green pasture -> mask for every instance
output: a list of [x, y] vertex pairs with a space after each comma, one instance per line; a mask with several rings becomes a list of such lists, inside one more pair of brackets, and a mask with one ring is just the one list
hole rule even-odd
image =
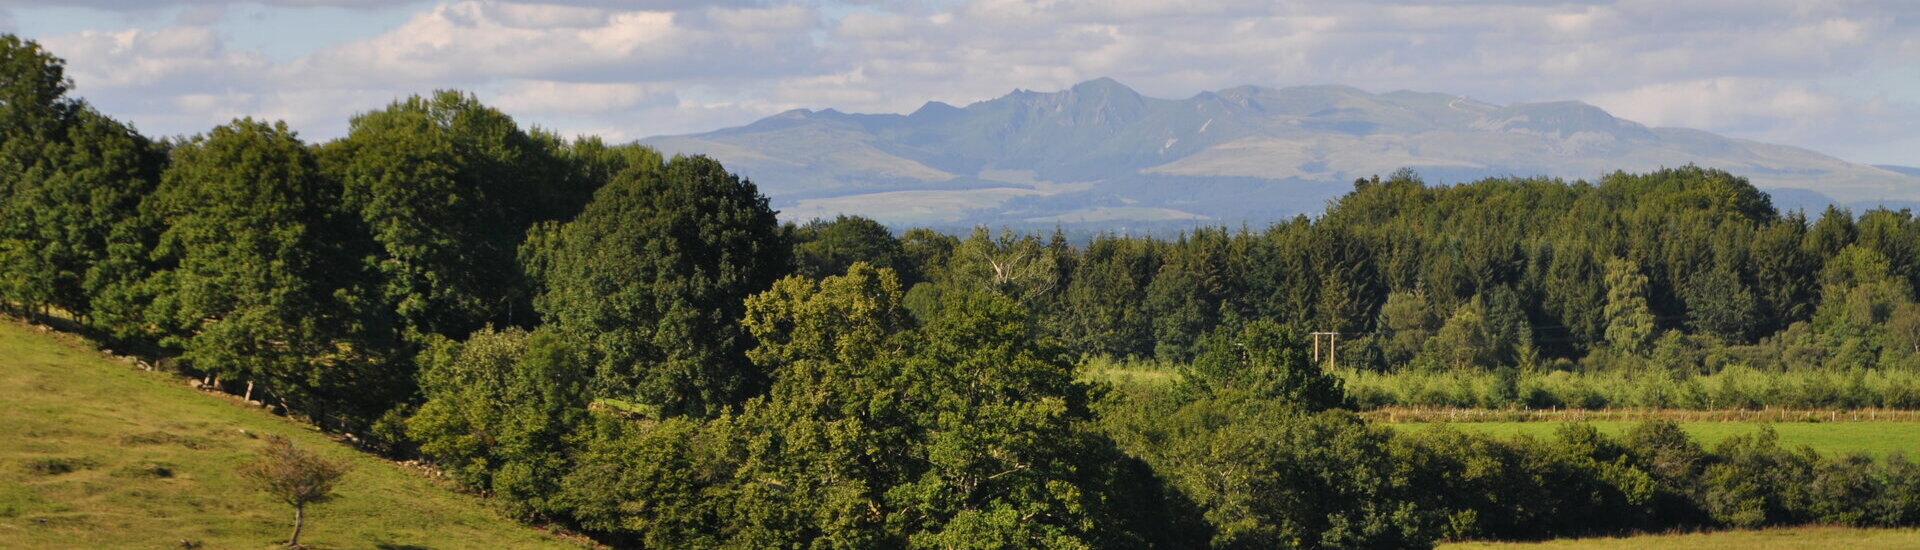
[[418, 473], [340, 444], [304, 425], [224, 397], [193, 390], [175, 376], [143, 371], [95, 351], [80, 340], [9, 320], [0, 320], [0, 548], [267, 548], [287, 539], [292, 509], [247, 485], [233, 468], [252, 459], [268, 433], [289, 437], [298, 446], [350, 464], [352, 471], [342, 480], [336, 501], [311, 507], [302, 542], [313, 548], [420, 549], [441, 548], [580, 548], [579, 544], [525, 526], [492, 509], [476, 497], [458, 493]]
[[1565, 539], [1527, 543], [1470, 542], [1440, 545], [1441, 550], [1836, 550], [1900, 550], [1920, 548], [1920, 530], [1902, 529], [1863, 529], [1832, 527], [1788, 528], [1596, 538]]
[[[1764, 426], [1772, 426], [1778, 435], [1781, 445], [1789, 447], [1808, 446], [1824, 454], [1841, 454], [1858, 451], [1878, 456], [1898, 451], [1915, 458], [1920, 458], [1920, 422], [1792, 422], [1767, 424], [1755, 422], [1709, 421], [1705, 422], [1680, 422], [1680, 427], [1704, 445], [1710, 447], [1730, 437], [1755, 434]], [[1465, 431], [1501, 436], [1529, 435], [1549, 439], [1564, 422], [1458, 422], [1453, 423], [1401, 423], [1392, 425], [1405, 429], [1416, 429], [1443, 424]], [[1591, 425], [1608, 435], [1621, 435], [1639, 422], [1632, 421], [1590, 421]]]

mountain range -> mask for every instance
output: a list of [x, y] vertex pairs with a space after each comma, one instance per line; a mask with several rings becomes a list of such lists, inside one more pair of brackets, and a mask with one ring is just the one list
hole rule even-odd
[[961, 107], [932, 101], [910, 114], [852, 114], [831, 110], [791, 110], [736, 128], [642, 140], [666, 153], [708, 154], [757, 183], [789, 221], [846, 213], [871, 217], [894, 226], [1054, 226], [1111, 229], [1250, 224], [1258, 226], [1287, 216], [1317, 212], [1360, 178], [1411, 168], [1429, 183], [1453, 183], [1495, 176], [1540, 176], [1592, 180], [1616, 170], [1641, 171], [1692, 164], [1728, 170], [1771, 192], [1778, 207], [1816, 210], [1828, 204], [1903, 206], [1920, 202], [1920, 169], [1854, 163], [1796, 147], [1729, 138], [1694, 129], [1647, 127], [1578, 101], [1494, 104], [1449, 94], [1403, 91], [1377, 94], [1346, 86], [1236, 87], [1174, 100], [1147, 97], [1112, 79], [1101, 78], [1050, 94], [1023, 90]]

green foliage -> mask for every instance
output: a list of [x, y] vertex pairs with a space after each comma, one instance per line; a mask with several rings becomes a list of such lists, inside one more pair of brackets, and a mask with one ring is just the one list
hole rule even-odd
[[1182, 547], [1166, 507], [1147, 474], [1079, 425], [1088, 419], [1086, 387], [1073, 381], [1072, 369], [1032, 343], [1033, 326], [1021, 306], [1007, 298], [966, 292], [947, 293], [937, 315], [923, 328], [911, 327], [895, 273], [856, 262], [845, 275], [816, 280], [791, 276], [749, 300], [745, 324], [760, 343], [751, 357], [774, 375], [773, 389], [735, 413], [704, 421], [677, 418], [637, 423], [602, 417], [568, 485], [569, 499], [583, 526], [635, 544], [672, 547]]
[[[412, 333], [459, 337], [489, 322], [510, 323], [530, 321], [527, 286], [514, 261], [516, 248], [533, 222], [565, 218], [596, 182], [594, 177], [607, 171], [594, 165], [570, 174], [555, 168], [555, 144], [520, 131], [512, 119], [463, 93], [443, 90], [429, 97], [413, 96], [353, 119], [346, 138], [329, 144], [324, 151], [329, 170], [340, 178], [345, 190], [340, 199], [363, 222], [379, 247], [371, 261], [378, 266], [382, 298]], [[592, 159], [592, 150], [581, 154]]]
[[1498, 347], [1502, 342], [1497, 341], [1494, 326], [1489, 320], [1483, 300], [1476, 297], [1455, 309], [1433, 338], [1427, 340], [1424, 355], [1431, 358], [1430, 362], [1445, 368], [1461, 370], [1494, 366], [1499, 362]]
[[183, 363], [225, 378], [258, 380], [313, 415], [338, 406], [364, 420], [378, 414], [394, 397], [409, 392], [405, 374], [383, 367], [379, 349], [363, 345], [353, 329], [363, 327], [353, 302], [358, 264], [341, 245], [353, 238], [331, 207], [338, 204], [338, 191], [321, 175], [309, 149], [283, 125], [242, 119], [176, 146], [172, 162], [145, 210], [164, 228], [151, 254], [156, 270], [141, 286], [152, 299], [145, 320], [159, 332], [161, 344], [180, 349]]
[[979, 227], [955, 248], [945, 268], [951, 286], [976, 292], [994, 293], [1012, 298], [1026, 304], [1033, 304], [1060, 285], [1060, 256], [1033, 235], [1017, 235], [1010, 231], [1003, 231], [997, 239], [986, 227]]
[[[514, 513], [583, 529], [615, 544], [654, 547], [1426, 548], [1438, 537], [1523, 538], [1654, 529], [1795, 524], [1909, 525], [1920, 521], [1920, 468], [1902, 458], [1834, 457], [1780, 447], [1770, 433], [1704, 450], [1672, 424], [1647, 424], [1616, 440], [1589, 426], [1570, 426], [1551, 437], [1499, 440], [1446, 430], [1402, 436], [1337, 409], [1374, 406], [1759, 408], [1763, 407], [1920, 407], [1920, 221], [1904, 210], [1781, 215], [1753, 185], [1726, 172], [1690, 166], [1583, 182], [1509, 178], [1430, 187], [1410, 171], [1360, 180], [1320, 217], [1288, 219], [1263, 230], [1200, 227], [1171, 240], [1100, 235], [1085, 243], [977, 228], [965, 239], [845, 217], [782, 229], [759, 190], [706, 157], [663, 159], [649, 148], [528, 131], [460, 91], [413, 97], [353, 119], [348, 137], [311, 149], [283, 125], [243, 119], [179, 143], [154, 143], [70, 97], [62, 63], [29, 41], [0, 36], [0, 308], [72, 319], [185, 369], [246, 386], [331, 428], [373, 428], [389, 450], [416, 448], [463, 485], [494, 496]], [[1076, 381], [1071, 356], [1118, 364], [1185, 364], [1112, 379], [1119, 389]], [[1307, 359], [1302, 332], [1341, 333], [1333, 369]], [[40, 457], [44, 477], [63, 477], [92, 458]], [[158, 462], [112, 470], [130, 481], [173, 473]], [[201, 444], [154, 436], [127, 445]]]
[[122, 279], [107, 260], [120, 225], [137, 216], [140, 202], [155, 186], [161, 164], [155, 147], [129, 128], [85, 106], [71, 111], [56, 136], [51, 136], [34, 169], [13, 179], [6, 202], [0, 206], [0, 254], [0, 295], [23, 303], [49, 305], [82, 317], [92, 313], [94, 297], [102, 294], [105, 287]]
[[6, 34], [0, 37], [0, 307], [20, 306], [33, 314], [48, 306], [87, 320], [107, 287], [140, 276], [126, 272], [108, 259], [115, 242], [129, 240], [118, 229], [137, 214], [140, 201], [154, 189], [163, 160], [157, 148], [128, 127], [101, 114], [78, 100], [65, 96], [71, 85], [64, 75], [64, 62], [41, 49], [37, 43]]
[[1294, 333], [1269, 321], [1253, 321], [1238, 330], [1224, 328], [1207, 337], [1201, 344], [1200, 352], [1184, 373], [1181, 380], [1188, 393], [1198, 395], [1229, 390], [1242, 392], [1255, 398], [1314, 412], [1347, 406], [1347, 399], [1339, 379], [1308, 358], [1306, 344]]
[[[1779, 371], [1724, 363], [1701, 372], [1690, 363], [1682, 373], [1660, 368], [1607, 369], [1590, 372], [1502, 370], [1478, 372], [1420, 370], [1386, 373], [1344, 368], [1336, 371], [1357, 406], [1364, 409], [1387, 407], [1503, 407], [1512, 402], [1500, 398], [1512, 394], [1519, 405], [1537, 409], [1574, 409], [1635, 408], [1709, 410], [1778, 408], [1801, 409], [1910, 408], [1920, 405], [1920, 372], [1907, 369], [1814, 369]], [[1726, 357], [1710, 357], [1709, 361], [1725, 361]]]
[[1442, 319], [1435, 315], [1423, 291], [1397, 292], [1389, 294], [1381, 309], [1378, 325], [1380, 329], [1378, 348], [1388, 365], [1408, 365], [1426, 346], [1427, 341], [1441, 328]]
[[463, 484], [500, 496], [509, 507], [521, 515], [551, 514], [560, 508], [561, 478], [571, 470], [572, 439], [578, 428], [587, 424], [587, 373], [563, 340], [550, 333], [487, 329], [474, 334], [464, 343], [440, 342], [422, 355], [421, 390], [426, 400], [407, 421], [407, 434], [419, 443], [420, 450]]
[[1707, 511], [1716, 521], [1739, 527], [1753, 527], [1772, 524], [1805, 522], [1808, 518], [1801, 492], [1811, 479], [1813, 466], [1819, 459], [1811, 450], [1789, 451], [1777, 447], [1777, 434], [1765, 428], [1758, 436], [1733, 438], [1722, 443], [1715, 451], [1721, 460], [1707, 467], [1703, 476], [1702, 501]]
[[1420, 491], [1392, 453], [1392, 431], [1367, 424], [1350, 413], [1335, 411], [1308, 413], [1280, 402], [1259, 399], [1237, 389], [1222, 390], [1198, 399], [1181, 398], [1146, 387], [1116, 394], [1101, 405], [1102, 429], [1130, 452], [1142, 457], [1199, 509], [1212, 531], [1210, 545], [1215, 548], [1429, 548], [1438, 533], [1438, 517], [1416, 505], [1413, 499]]
[[1604, 311], [1607, 320], [1606, 341], [1613, 351], [1639, 357], [1649, 352], [1655, 335], [1654, 317], [1646, 302], [1647, 280], [1632, 262], [1621, 259], [1607, 261], [1606, 272], [1607, 303]]
[[547, 247], [529, 254], [542, 269], [545, 289], [535, 301], [544, 319], [591, 356], [595, 394], [605, 397], [633, 398], [661, 408], [664, 414], [714, 415], [764, 390], [767, 374], [749, 365], [744, 355], [751, 342], [738, 326], [746, 296], [765, 289], [788, 268], [790, 253], [764, 197], [752, 183], [727, 173], [719, 163], [704, 157], [677, 157], [661, 168], [635, 167], [619, 173], [577, 218], [544, 237]]
[[869, 218], [841, 215], [830, 221], [817, 219], [800, 226], [788, 225], [787, 230], [791, 234], [798, 274], [814, 278], [819, 278], [846, 273], [849, 266], [856, 262], [864, 262], [904, 274], [903, 279], [908, 286], [919, 280], [914, 264], [909, 262], [900, 241], [894, 238], [886, 227]]
[[1103, 236], [1097, 238], [1088, 246], [1063, 293], [1058, 329], [1064, 345], [1084, 353], [1117, 356], [1146, 356], [1153, 352], [1153, 318], [1142, 305], [1146, 303], [1148, 290], [1160, 266], [1152, 242]]
[[304, 525], [304, 511], [308, 505], [326, 502], [334, 496], [335, 487], [348, 470], [344, 464], [321, 457], [311, 452], [296, 448], [285, 438], [271, 436], [256, 462], [241, 465], [239, 473], [274, 498], [295, 508], [295, 525], [287, 546], [299, 548], [299, 538]]

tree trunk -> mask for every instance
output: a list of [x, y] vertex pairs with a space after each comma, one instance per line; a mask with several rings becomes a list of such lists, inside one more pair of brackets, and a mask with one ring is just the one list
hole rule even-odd
[[296, 506], [295, 523], [293, 531], [288, 544], [292, 547], [299, 548], [298, 539], [300, 535], [304, 517], [304, 506]]

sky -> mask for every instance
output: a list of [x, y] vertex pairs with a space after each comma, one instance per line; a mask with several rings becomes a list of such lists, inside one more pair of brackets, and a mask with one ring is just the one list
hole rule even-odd
[[381, 108], [398, 98], [439, 89], [467, 90], [525, 124], [569, 134], [597, 134], [616, 141], [727, 128], [792, 108], [908, 113], [930, 99], [962, 106], [1020, 89], [1051, 91], [1110, 76], [1152, 97], [1179, 98], [1228, 87], [1345, 84], [1376, 92], [1404, 89], [1455, 94], [1495, 103], [1579, 99], [1641, 124], [1700, 128], [1733, 137], [1802, 146], [1857, 162], [1920, 166], [1920, 2], [1824, 0], [1321, 1], [1035, 0], [822, 0], [795, 2], [728, 0], [385, 1], [381, 0], [0, 0], [0, 30], [34, 39], [65, 60], [79, 96], [152, 136], [190, 135], [243, 116], [285, 120], [311, 141], [342, 136], [354, 114]]

